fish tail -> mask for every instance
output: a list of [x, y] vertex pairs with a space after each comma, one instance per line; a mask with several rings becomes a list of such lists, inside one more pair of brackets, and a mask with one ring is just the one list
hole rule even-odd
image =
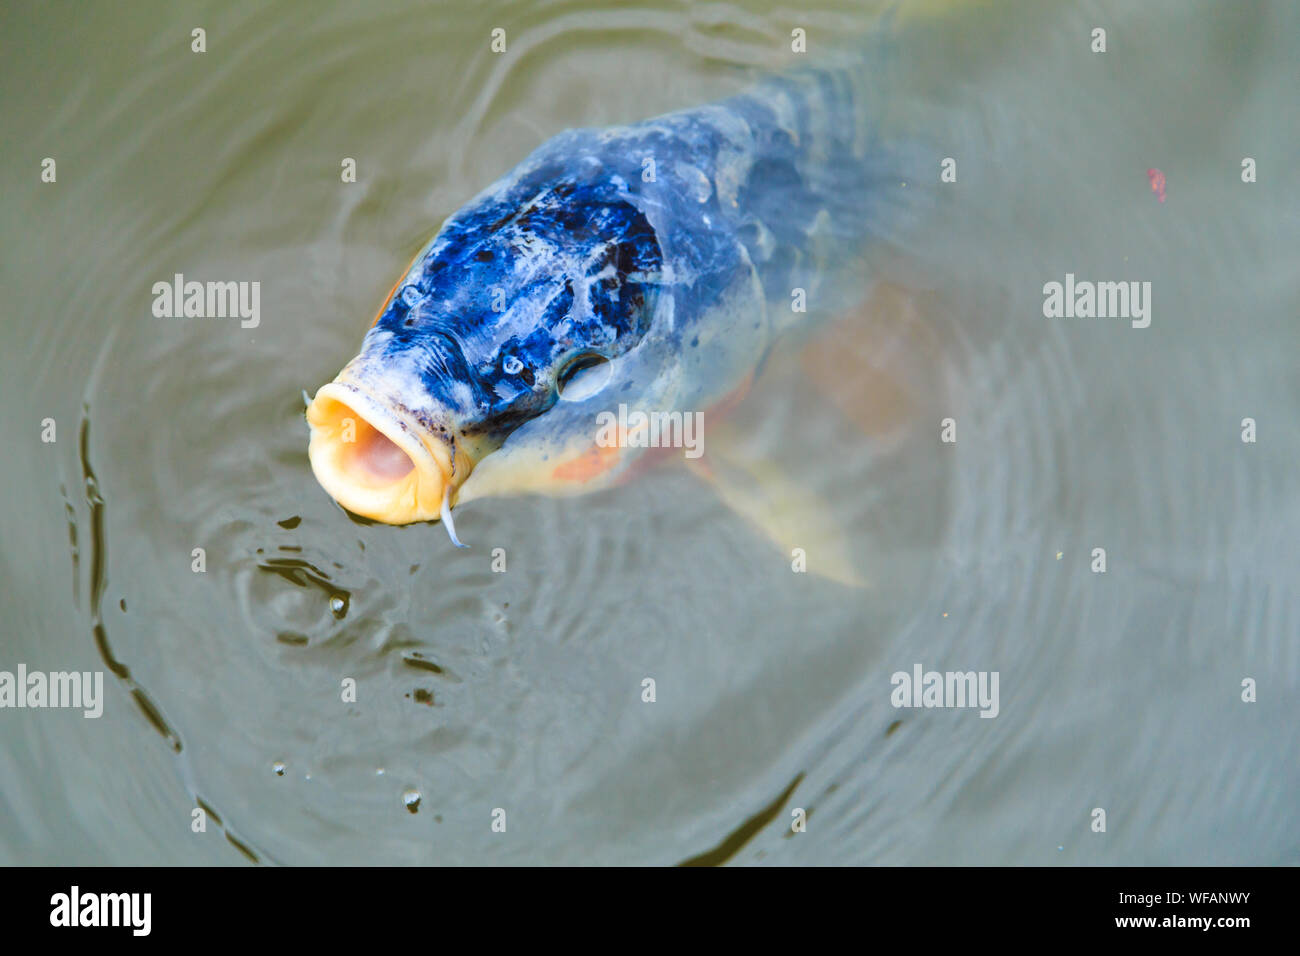
[[836, 50], [809, 54], [809, 65], [763, 81], [750, 95], [760, 105], [748, 107], [749, 114], [771, 114], [769, 140], [779, 143], [787, 136], [793, 145], [788, 158], [773, 148], [778, 162], [788, 161], [797, 173], [797, 187], [770, 191], [754, 211], [777, 239], [789, 243], [785, 258], [803, 263], [802, 278], [811, 281], [871, 249], [885, 247], [906, 255], [924, 251], [950, 197], [955, 158], [993, 151], [988, 132], [955, 102], [954, 91], [977, 83], [987, 71], [1005, 70], [1006, 44], [970, 44], [971, 31], [1011, 35], [1052, 14], [1058, 4], [1036, 0], [901, 0], [888, 6], [864, 34], [835, 43]]

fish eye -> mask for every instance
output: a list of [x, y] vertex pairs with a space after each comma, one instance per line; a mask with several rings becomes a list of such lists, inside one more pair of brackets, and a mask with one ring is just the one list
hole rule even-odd
[[556, 377], [557, 388], [560, 399], [567, 401], [581, 401], [601, 391], [612, 377], [612, 366], [608, 359], [596, 353], [586, 353], [569, 360]]

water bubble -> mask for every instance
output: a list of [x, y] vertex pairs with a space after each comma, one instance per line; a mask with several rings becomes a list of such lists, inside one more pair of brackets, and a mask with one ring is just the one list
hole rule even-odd
[[273, 771], [278, 776], [284, 776], [286, 769], [286, 764], [282, 761], [275, 761], [273, 765]]
[[411, 814], [417, 813], [422, 797], [419, 791], [413, 788], [409, 788], [404, 791], [402, 797], [403, 803]]

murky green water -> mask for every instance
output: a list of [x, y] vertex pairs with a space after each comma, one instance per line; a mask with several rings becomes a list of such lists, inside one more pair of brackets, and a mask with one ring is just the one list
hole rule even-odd
[[[442, 219], [549, 136], [571, 126], [623, 123], [740, 91], [758, 71], [791, 65], [790, 30], [806, 28], [811, 58], [868, 27], [860, 7], [580, 3], [7, 4], [0, 17], [4, 41], [0, 296], [0, 669], [104, 671], [103, 717], [67, 710], [0, 709], [0, 860], [10, 863], [681, 863], [1296, 863], [1300, 660], [1298, 312], [1295, 75], [1300, 17], [1291, 3], [1037, 3], [904, 31], [893, 102], [941, 143], [958, 168], [915, 247], [863, 266], [895, 289], [829, 332], [831, 347], [775, 366], [737, 416], [752, 451], [796, 463], [795, 477], [833, 517], [869, 586], [858, 590], [791, 569], [789, 557], [684, 470], [662, 467], [631, 486], [583, 498], [480, 500], [457, 510], [463, 553], [433, 524], [398, 529], [352, 522], [316, 485], [307, 462], [302, 400], [349, 359], [387, 290]], [[261, 282], [261, 323], [153, 317], [151, 286], [174, 276]], [[1043, 317], [1043, 285], [1066, 277], [1151, 282], [1151, 321]], [[999, 713], [893, 707], [891, 674], [924, 669], [999, 672]], [[1145, 171], [1167, 175], [1167, 201], [1158, 202]], [[1107, 53], [1089, 50], [1094, 26], [1108, 29]], [[506, 29], [507, 53], [489, 51], [493, 27]], [[207, 53], [190, 51], [193, 28], [206, 29]], [[1255, 159], [1259, 181], [1242, 182], [1242, 158]], [[43, 158], [56, 159], [57, 182], [41, 182]], [[358, 182], [340, 182], [340, 162], [351, 157]]]

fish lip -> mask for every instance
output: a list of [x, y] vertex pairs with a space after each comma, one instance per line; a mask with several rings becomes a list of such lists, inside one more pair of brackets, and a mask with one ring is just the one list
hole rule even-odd
[[[325, 491], [347, 511], [389, 524], [404, 524], [438, 519], [447, 490], [454, 502], [458, 484], [454, 477], [453, 451], [449, 444], [435, 437], [404, 405], [384, 398], [369, 389], [341, 378], [320, 387], [305, 413], [311, 430], [308, 452], [314, 474]], [[350, 410], [403, 451], [413, 464], [413, 471], [385, 485], [357, 480], [343, 464], [345, 444], [338, 435], [340, 422], [347, 416], [339, 411], [339, 406]]]

